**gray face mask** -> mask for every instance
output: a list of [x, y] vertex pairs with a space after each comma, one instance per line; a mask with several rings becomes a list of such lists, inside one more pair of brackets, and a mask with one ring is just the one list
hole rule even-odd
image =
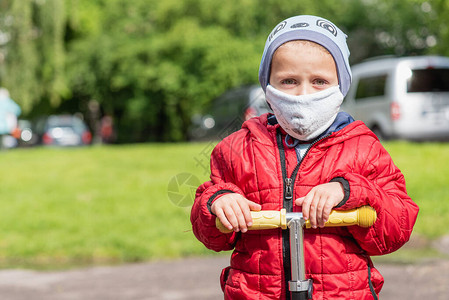
[[268, 84], [266, 92], [266, 98], [272, 109], [281, 127], [291, 136], [299, 140], [306, 141], [316, 138], [332, 125], [337, 115], [344, 97], [338, 86], [331, 87], [325, 90], [312, 94], [295, 96], [287, 94], [274, 88]]

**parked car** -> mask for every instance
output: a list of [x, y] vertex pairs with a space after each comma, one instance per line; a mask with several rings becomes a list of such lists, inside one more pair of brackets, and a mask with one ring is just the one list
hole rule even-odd
[[211, 106], [204, 115], [197, 115], [192, 118], [192, 126], [189, 131], [189, 137], [196, 140], [213, 139], [222, 139], [231, 133], [240, 129], [243, 122], [251, 118], [271, 111], [265, 99], [265, 95], [261, 87], [257, 85], [245, 86], [233, 89], [226, 92], [217, 98], [213, 100]]
[[417, 56], [415, 57], [387, 57], [374, 59], [352, 66], [353, 82], [342, 106], [342, 110], [346, 111], [356, 118], [362, 120], [382, 139], [395, 138], [413, 140], [449, 140], [449, 58], [438, 56]]
[[29, 120], [19, 119], [17, 122], [17, 127], [10, 133], [12, 134], [4, 135], [0, 136], [0, 148], [8, 149], [12, 148], [21, 147], [26, 147], [34, 145], [36, 141], [36, 137], [32, 129], [32, 124]]
[[18, 139], [18, 146], [21, 147], [27, 147], [35, 145], [37, 142], [37, 137], [33, 129], [33, 126], [31, 121], [22, 119], [18, 119], [18, 128], [20, 132], [20, 136]]
[[38, 121], [35, 128], [39, 138], [39, 142], [44, 145], [61, 146], [81, 146], [90, 144], [92, 139], [92, 135], [83, 120], [76, 116], [72, 115], [53, 115]]

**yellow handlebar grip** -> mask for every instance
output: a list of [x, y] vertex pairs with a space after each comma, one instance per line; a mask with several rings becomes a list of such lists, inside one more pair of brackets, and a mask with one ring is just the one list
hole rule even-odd
[[364, 228], [370, 227], [374, 224], [377, 218], [377, 214], [374, 208], [370, 206], [363, 206], [359, 208], [358, 209], [358, 218], [359, 220], [358, 225], [361, 227], [366, 227]]
[[[256, 230], [271, 229], [280, 228], [285, 229], [287, 228], [286, 217], [286, 209], [282, 209], [279, 211], [270, 210], [258, 211], [252, 211], [251, 213], [253, 226], [248, 227], [248, 230]], [[217, 217], [216, 220], [216, 227], [223, 233], [229, 233], [233, 231], [230, 230], [223, 225]]]
[[[332, 210], [330, 214], [329, 219], [325, 224], [325, 227], [329, 227], [346, 226], [357, 225], [361, 227], [369, 227], [373, 225], [377, 218], [377, 213], [371, 206], [363, 206], [359, 208], [345, 211], [340, 211]], [[248, 227], [248, 230], [257, 230], [281, 228], [286, 230], [287, 226], [286, 209], [282, 209], [279, 211], [268, 210], [260, 211], [252, 211], [251, 213], [253, 224], [252, 226]], [[233, 231], [225, 227], [217, 217], [216, 220], [216, 227], [223, 233], [229, 233]], [[308, 219], [305, 223], [305, 228], [312, 228]]]
[[[377, 218], [377, 213], [372, 207], [368, 206], [362, 206], [362, 207], [350, 210], [344, 211], [339, 211], [333, 210], [329, 216], [329, 220], [325, 223], [325, 227], [349, 226], [353, 225], [357, 225], [361, 227], [369, 227], [373, 225]], [[306, 228], [310, 228], [311, 226], [308, 219], [305, 224]]]

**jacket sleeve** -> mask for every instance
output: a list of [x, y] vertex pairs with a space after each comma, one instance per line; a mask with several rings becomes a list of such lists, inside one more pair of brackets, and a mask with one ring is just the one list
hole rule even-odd
[[383, 147], [379, 141], [373, 140], [370, 149], [362, 160], [357, 160], [364, 162], [359, 172], [352, 172], [338, 175], [347, 180], [349, 187], [349, 196], [346, 202], [337, 209], [345, 210], [367, 205], [373, 206], [377, 213], [377, 219], [373, 226], [369, 228], [363, 228], [356, 226], [347, 227], [359, 244], [369, 255], [381, 255], [393, 252], [398, 249], [409, 240], [419, 209], [407, 194], [404, 177], [400, 170], [395, 166], [389, 154]]
[[216, 216], [211, 213], [210, 208], [214, 200], [227, 193], [238, 193], [243, 195], [243, 192], [233, 182], [232, 178], [230, 160], [229, 155], [225, 155], [227, 147], [225, 143], [221, 142], [215, 148], [212, 153], [210, 162], [211, 172], [210, 181], [205, 182], [197, 189], [193, 206], [191, 212], [191, 221], [194, 233], [198, 240], [202, 242], [207, 248], [217, 251], [230, 250], [234, 248], [235, 242], [238, 234], [234, 232], [226, 234], [221, 233], [215, 226]]

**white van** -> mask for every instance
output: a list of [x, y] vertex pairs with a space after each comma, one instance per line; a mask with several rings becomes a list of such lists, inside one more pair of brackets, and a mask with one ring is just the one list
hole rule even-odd
[[395, 138], [413, 140], [449, 140], [449, 58], [438, 56], [418, 56], [414, 57], [384, 57], [369, 60], [351, 67], [353, 75], [353, 82], [342, 106], [342, 110], [348, 112], [356, 119], [362, 120], [370, 128], [382, 139]]

